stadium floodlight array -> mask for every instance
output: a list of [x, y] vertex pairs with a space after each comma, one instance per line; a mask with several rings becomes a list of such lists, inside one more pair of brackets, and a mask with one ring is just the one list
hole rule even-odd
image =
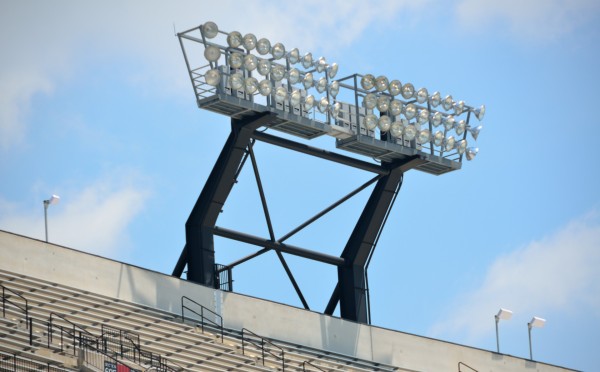
[[[206, 22], [201, 26], [178, 34], [187, 64], [199, 107], [237, 118], [268, 111], [278, 114], [268, 127], [308, 139], [324, 135], [336, 137], [336, 147], [383, 161], [393, 161], [417, 155], [426, 161], [416, 169], [434, 174], [440, 174], [460, 169], [463, 157], [471, 161], [479, 150], [470, 142], [476, 140], [483, 126], [470, 124], [473, 115], [480, 121], [485, 115], [485, 106], [473, 107], [448, 95], [443, 96], [438, 92], [431, 93], [425, 88], [416, 89], [413, 84], [370, 74], [354, 74], [338, 79], [338, 63], [330, 63], [323, 57], [316, 58], [310, 52], [302, 54], [297, 48], [288, 49], [280, 42], [275, 43], [250, 33], [243, 35], [239, 31], [222, 32], [214, 22]], [[191, 41], [199, 48], [194, 55], [184, 47], [183, 40]]]

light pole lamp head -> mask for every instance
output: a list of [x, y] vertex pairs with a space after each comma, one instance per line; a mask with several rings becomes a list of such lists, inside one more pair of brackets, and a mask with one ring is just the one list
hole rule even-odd
[[542, 318], [534, 316], [530, 322], [528, 324], [529, 329], [534, 328], [532, 327], [540, 328], [544, 327], [546, 320]]
[[512, 318], [513, 313], [512, 311], [507, 309], [501, 308], [497, 314], [495, 316], [497, 323], [500, 319], [504, 320], [508, 320]]
[[54, 204], [58, 204], [60, 200], [60, 196], [56, 195], [52, 195], [49, 200], [44, 200], [44, 203], [46, 206]]

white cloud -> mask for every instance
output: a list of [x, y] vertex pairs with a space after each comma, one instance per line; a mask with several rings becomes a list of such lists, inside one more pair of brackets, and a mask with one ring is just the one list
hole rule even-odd
[[461, 0], [457, 6], [457, 12], [458, 20], [463, 27], [470, 30], [474, 28], [478, 29], [491, 26], [506, 25], [506, 32], [519, 39], [538, 41], [552, 41], [572, 31], [590, 20], [591, 16], [600, 10], [600, 3], [596, 0], [505, 0], [501, 1], [489, 0]]
[[[113, 258], [118, 258], [121, 251], [128, 248], [128, 229], [130, 225], [143, 208], [145, 202], [149, 196], [149, 192], [146, 188], [135, 185], [140, 182], [132, 179], [119, 180], [115, 177], [108, 177], [103, 180], [87, 186], [80, 190], [63, 194], [59, 204], [49, 206], [48, 213], [48, 220], [49, 242]], [[44, 221], [41, 202], [34, 210], [23, 211], [22, 206], [0, 200], [0, 229], [44, 240]]]
[[436, 337], [463, 334], [472, 342], [493, 331], [493, 323], [489, 319], [501, 307], [505, 307], [521, 314], [534, 314], [541, 310], [548, 312], [552, 311], [567, 312], [577, 309], [585, 309], [600, 318], [600, 249], [600, 214], [596, 211], [571, 222], [555, 233], [498, 259], [491, 265], [481, 286], [457, 300], [453, 307], [455, 310], [430, 330]]

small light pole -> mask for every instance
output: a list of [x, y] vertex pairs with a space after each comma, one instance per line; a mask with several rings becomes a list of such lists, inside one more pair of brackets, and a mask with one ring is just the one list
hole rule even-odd
[[56, 195], [52, 195], [50, 199], [46, 200], [43, 201], [44, 207], [45, 230], [45, 241], [48, 242], [48, 231], [47, 214], [47, 210], [49, 205], [56, 204], [60, 201], [60, 197]]
[[499, 345], [499, 341], [498, 324], [500, 320], [501, 319], [505, 320], [509, 320], [512, 316], [512, 311], [507, 309], [501, 308], [498, 313], [498, 314], [495, 315], [496, 337], [497, 343], [497, 350], [498, 354], [500, 352]]
[[536, 317], [534, 316], [530, 322], [528, 324], [529, 342], [530, 356], [530, 360], [533, 360], [532, 355], [531, 330], [533, 327], [540, 328], [542, 328], [545, 324], [546, 320], [542, 318]]

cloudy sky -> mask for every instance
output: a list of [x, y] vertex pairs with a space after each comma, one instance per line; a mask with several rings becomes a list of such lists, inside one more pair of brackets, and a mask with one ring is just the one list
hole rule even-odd
[[[600, 3], [594, 0], [315, 1], [293, 2], [244, 1], [184, 1], [172, 2], [140, 1], [0, 1], [0, 229], [44, 239], [43, 199], [59, 194], [62, 202], [49, 208], [49, 238], [53, 242], [170, 274], [185, 243], [184, 224], [228, 134], [229, 118], [197, 109], [176, 33], [212, 20], [224, 31], [248, 32], [340, 63], [340, 77], [354, 73], [383, 75], [487, 107], [483, 130], [477, 142], [481, 153], [459, 171], [437, 177], [415, 171], [408, 172], [369, 269], [373, 324], [495, 351], [494, 315], [501, 306], [514, 312], [513, 318], [500, 324], [501, 352], [528, 358], [527, 322], [535, 315], [547, 319], [546, 328], [533, 330], [534, 360], [590, 371], [598, 370], [597, 334], [600, 329], [600, 177], [598, 144], [600, 124], [595, 108], [599, 99]], [[372, 176], [258, 143], [255, 149], [276, 234], [282, 235]], [[234, 269], [236, 291], [297, 306], [301, 305], [275, 255], [269, 253]], [[368, 194], [361, 195], [289, 241], [293, 244], [339, 255]], [[248, 166], [233, 191], [217, 225], [268, 237], [253, 176]], [[334, 268], [286, 256], [312, 310], [323, 311], [337, 277]], [[253, 247], [217, 239], [217, 261], [224, 264], [254, 251]], [[310, 143], [335, 150], [332, 138]]]

